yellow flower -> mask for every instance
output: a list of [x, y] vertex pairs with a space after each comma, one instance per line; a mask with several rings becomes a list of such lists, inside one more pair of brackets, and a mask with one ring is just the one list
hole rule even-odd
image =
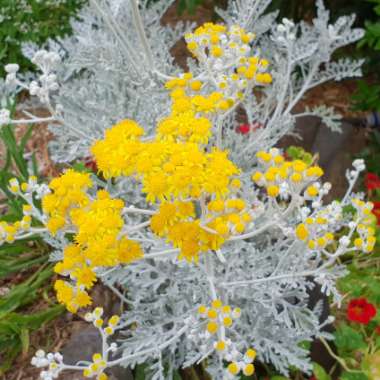
[[296, 228], [295, 232], [298, 239], [304, 241], [308, 238], [309, 234], [309, 232], [305, 224], [301, 223]]

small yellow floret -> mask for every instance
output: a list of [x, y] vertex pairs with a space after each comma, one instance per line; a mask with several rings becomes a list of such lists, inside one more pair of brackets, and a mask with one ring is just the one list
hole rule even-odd
[[220, 299], [216, 299], [212, 301], [212, 307], [215, 309], [220, 309], [222, 306], [223, 305], [221, 300]]
[[226, 348], [226, 343], [223, 341], [218, 341], [215, 346], [215, 349], [218, 351], [224, 351]]
[[230, 327], [232, 324], [232, 319], [229, 317], [225, 317], [223, 320], [223, 325], [226, 327]]
[[94, 374], [92, 372], [89, 368], [85, 368], [83, 371], [83, 376], [86, 377], [90, 377]]
[[207, 325], [207, 331], [211, 334], [215, 334], [217, 332], [218, 328], [218, 324], [215, 322], [209, 322]]
[[354, 240], [354, 244], [356, 248], [361, 249], [363, 246], [363, 239], [359, 238], [357, 238]]
[[302, 174], [301, 174], [297, 172], [298, 173], [294, 173], [291, 175], [291, 179], [292, 181], [297, 183], [302, 181], [303, 177], [302, 178]]
[[228, 371], [233, 375], [237, 375], [239, 373], [240, 369], [237, 363], [235, 362], [233, 362], [228, 365]]
[[190, 86], [193, 91], [198, 91], [200, 90], [202, 86], [202, 82], [198, 80], [197, 80], [190, 82]]
[[98, 362], [98, 361], [102, 360], [102, 355], [99, 353], [95, 353], [94, 355], [93, 353], [92, 359], [94, 362]]
[[298, 239], [304, 241], [308, 238], [309, 234], [309, 232], [306, 226], [302, 223], [296, 227], [296, 235]]
[[267, 187], [267, 192], [268, 196], [272, 197], [274, 198], [278, 196], [280, 190], [278, 186], [274, 185], [272, 185]]
[[253, 181], [257, 183], [258, 182], [263, 178], [263, 174], [260, 172], [256, 172], [251, 176], [253, 177], [251, 177]]
[[211, 55], [215, 57], [221, 57], [223, 55], [223, 51], [221, 47], [217, 46], [213, 46], [211, 49]]
[[116, 315], [115, 315], [111, 317], [109, 321], [109, 323], [111, 326], [115, 326], [119, 323], [120, 319], [120, 317]]
[[255, 359], [257, 354], [256, 350], [252, 349], [248, 349], [246, 352], [246, 354], [244, 355], [248, 356], [246, 357], [252, 360], [254, 360]]
[[243, 372], [245, 376], [249, 376], [253, 375], [254, 371], [255, 373], [255, 368], [253, 364], [250, 363], [248, 364], [244, 367]]
[[214, 309], [210, 309], [207, 314], [208, 318], [211, 319], [216, 319], [218, 315], [217, 311]]
[[228, 305], [226, 305], [222, 307], [222, 313], [227, 314], [231, 313], [231, 307]]
[[310, 186], [306, 189], [306, 193], [311, 197], [314, 197], [318, 195], [318, 188], [316, 186], [312, 185]]

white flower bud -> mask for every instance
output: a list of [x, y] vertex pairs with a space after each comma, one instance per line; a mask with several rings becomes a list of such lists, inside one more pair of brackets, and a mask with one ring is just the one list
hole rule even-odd
[[1, 109], [0, 112], [0, 126], [3, 125], [9, 124], [9, 123], [11, 120], [10, 115], [10, 111], [7, 109]]
[[[35, 356], [39, 358], [41, 358], [45, 357], [45, 352], [41, 349], [40, 349], [36, 352]], [[9, 181], [12, 182], [12, 181], [13, 180]]]
[[348, 223], [349, 228], [351, 229], [355, 228], [356, 224], [356, 223], [352, 221]]
[[34, 96], [39, 94], [40, 90], [40, 87], [36, 81], [32, 81], [29, 86], [29, 89], [30, 95]]
[[6, 72], [10, 74], [14, 74], [18, 72], [19, 70], [19, 65], [17, 64], [6, 64], [4, 68]]
[[344, 236], [340, 238], [339, 242], [342, 246], [347, 247], [350, 243], [350, 238], [349, 240], [348, 236]]

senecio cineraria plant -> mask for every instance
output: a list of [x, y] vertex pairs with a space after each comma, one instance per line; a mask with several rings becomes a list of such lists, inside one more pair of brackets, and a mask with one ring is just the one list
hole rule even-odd
[[[296, 26], [289, 19], [272, 28], [276, 15], [261, 16], [269, 1], [234, 1], [221, 15], [225, 23], [208, 23], [184, 34], [192, 59], [188, 60], [189, 70], [183, 74], [173, 63], [168, 50], [179, 34], [160, 25], [159, 20], [168, 3], [159, 3], [148, 8], [132, 2], [92, 2], [84, 16], [75, 41], [67, 42], [69, 56], [63, 66], [71, 78], [58, 85], [60, 55], [54, 52], [38, 51], [32, 60], [42, 71], [42, 76], [28, 85], [18, 78], [16, 64], [6, 66], [8, 85], [25, 87], [50, 109], [51, 116], [39, 119], [28, 112], [24, 123], [48, 121], [57, 138], [52, 148], [59, 160], [65, 152], [68, 160], [92, 154], [98, 167], [98, 175], [68, 170], [47, 185], [38, 183], [32, 176], [26, 184], [11, 179], [10, 190], [25, 201], [24, 216], [20, 222], [0, 224], [0, 242], [9, 242], [39, 233], [54, 247], [55, 272], [61, 276], [54, 284], [58, 300], [74, 313], [91, 305], [91, 290], [97, 280], [102, 281], [128, 305], [127, 312], [104, 321], [101, 308], [88, 312], [84, 318], [99, 329], [103, 345], [91, 362], [79, 361], [77, 365], [67, 365], [60, 354], [37, 352], [32, 364], [42, 368], [41, 379], [55, 379], [65, 369], [83, 371], [84, 377], [107, 380], [106, 369], [116, 365], [132, 366], [142, 362], [150, 364], [150, 379], [172, 378], [174, 369], [204, 361], [213, 379], [233, 379], [242, 374], [253, 375], [255, 355], [286, 374], [290, 365], [309, 372], [308, 353], [300, 343], [319, 337], [331, 338], [322, 328], [333, 319], [321, 320], [321, 301], [313, 309], [309, 305], [309, 291], [317, 285], [337, 302], [342, 300], [334, 284], [346, 271], [338, 261], [345, 253], [356, 251], [371, 252], [375, 243], [371, 214], [372, 204], [351, 193], [364, 164], [358, 159], [347, 173], [349, 187], [343, 200], [324, 205], [323, 198], [330, 190], [330, 184], [320, 182], [324, 171], [314, 163], [288, 159], [274, 145], [279, 138], [290, 131], [297, 117], [292, 111], [305, 92], [319, 83], [359, 73], [360, 63], [329, 63], [331, 55], [335, 49], [359, 38], [362, 32], [350, 30], [354, 18], [342, 17], [334, 24], [328, 24], [328, 13], [318, 0], [318, 16], [311, 25], [304, 23]], [[235, 115], [245, 111], [249, 123], [258, 126], [243, 138], [234, 131]], [[1, 123], [18, 123], [7, 110], [1, 110]], [[335, 125], [330, 112], [319, 108], [319, 114]], [[111, 342], [111, 336], [119, 329], [117, 342]]]

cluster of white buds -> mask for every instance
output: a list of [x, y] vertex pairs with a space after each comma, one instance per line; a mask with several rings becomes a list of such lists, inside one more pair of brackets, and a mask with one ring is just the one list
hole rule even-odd
[[356, 171], [360, 172], [364, 171], [366, 167], [365, 164], [364, 160], [362, 159], [357, 159], [353, 161], [352, 165], [356, 170]]
[[352, 182], [356, 182], [356, 181], [359, 176], [361, 172], [365, 170], [365, 165], [364, 160], [360, 159], [358, 159], [354, 161], [352, 165], [354, 169], [350, 170], [347, 170], [346, 175], [347, 180], [351, 183]]
[[9, 124], [10, 120], [11, 122], [10, 111], [8, 109], [0, 109], [0, 126]]
[[19, 65], [17, 64], [7, 64], [4, 68], [6, 73], [7, 73], [5, 81], [7, 85], [13, 86], [17, 84], [17, 75], [16, 75], [19, 70]]
[[46, 354], [43, 350], [38, 350], [33, 358], [32, 357], [31, 364], [38, 368], [43, 368], [48, 367], [47, 370], [41, 371], [40, 376], [41, 380], [50, 380], [58, 378], [59, 375], [63, 368], [63, 356], [59, 353], [50, 353]]
[[56, 68], [57, 66], [61, 61], [59, 54], [58, 54], [54, 52], [49, 52], [45, 50], [40, 50], [36, 52], [31, 61], [41, 69], [43, 73], [49, 72]]
[[32, 59], [32, 62], [37, 65], [40, 70], [42, 71], [42, 75], [39, 76], [38, 80], [32, 81], [29, 85], [28, 90], [32, 96], [36, 96], [44, 103], [48, 103], [49, 95], [50, 91], [54, 91], [58, 90], [59, 86], [57, 82], [57, 76], [53, 72], [61, 60], [59, 55], [54, 52], [48, 52], [44, 50], [37, 51]]
[[277, 28], [278, 36], [276, 36], [276, 40], [282, 44], [286, 46], [288, 45], [289, 41], [294, 41], [296, 38], [295, 24], [290, 20], [286, 18], [282, 18], [282, 23], [277, 26]]

